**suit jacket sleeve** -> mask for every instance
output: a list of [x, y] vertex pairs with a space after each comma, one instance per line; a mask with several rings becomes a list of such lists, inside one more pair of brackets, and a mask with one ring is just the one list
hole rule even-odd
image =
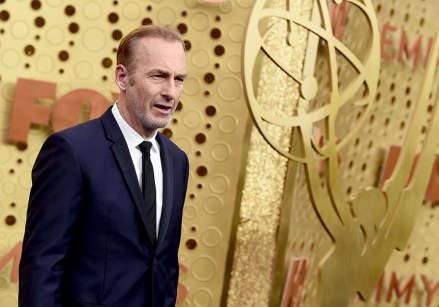
[[69, 251], [72, 247], [75, 233], [75, 226], [78, 222], [80, 214], [81, 196], [81, 174], [79, 162], [69, 141], [61, 134], [54, 134], [46, 140], [38, 156], [32, 172], [32, 186], [30, 195], [19, 275], [19, 306], [28, 307], [53, 307], [62, 305], [62, 298], [63, 285], [69, 265]]

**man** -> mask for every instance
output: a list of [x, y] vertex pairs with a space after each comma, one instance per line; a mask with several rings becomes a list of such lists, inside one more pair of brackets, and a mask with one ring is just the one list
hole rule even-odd
[[[113, 306], [134, 307], [175, 305], [179, 271], [178, 250], [180, 240], [182, 213], [188, 178], [188, 160], [186, 154], [156, 130], [168, 124], [177, 106], [186, 74], [186, 56], [183, 42], [176, 31], [170, 28], [150, 25], [132, 31], [121, 42], [118, 50], [115, 77], [120, 93], [118, 101], [101, 117], [51, 135], [44, 144], [36, 161], [32, 174], [33, 185], [31, 189], [20, 270], [19, 305], [23, 307], [84, 306]], [[139, 149], [144, 140], [151, 142], [150, 158]], [[152, 185], [145, 177], [146, 173], [153, 177]]]

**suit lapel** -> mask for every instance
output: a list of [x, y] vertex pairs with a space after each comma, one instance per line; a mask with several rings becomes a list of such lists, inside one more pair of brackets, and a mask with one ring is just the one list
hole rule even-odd
[[126, 183], [135, 205], [142, 219], [145, 228], [151, 241], [154, 242], [151, 233], [149, 233], [146, 223], [146, 217], [143, 198], [136, 174], [132, 159], [125, 140], [116, 121], [113, 116], [110, 108], [101, 118], [108, 139], [112, 141], [111, 149], [119, 166], [121, 172]]
[[159, 133], [157, 135], [157, 139], [160, 145], [160, 153], [163, 172], [163, 202], [162, 211], [159, 229], [159, 233], [157, 243], [157, 247], [159, 248], [165, 237], [168, 228], [171, 215], [172, 211], [173, 197], [173, 164], [172, 153], [166, 145], [163, 140], [164, 136]]

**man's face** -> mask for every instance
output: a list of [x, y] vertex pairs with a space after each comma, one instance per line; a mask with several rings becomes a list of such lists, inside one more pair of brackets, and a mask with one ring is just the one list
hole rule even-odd
[[182, 45], [178, 42], [171, 42], [156, 38], [143, 38], [138, 41], [135, 48], [134, 59], [134, 70], [128, 72], [128, 76], [129, 82], [126, 83], [126, 106], [133, 125], [142, 130], [144, 135], [149, 134], [159, 128], [167, 127], [178, 104], [183, 87], [183, 82], [186, 76], [186, 57]]

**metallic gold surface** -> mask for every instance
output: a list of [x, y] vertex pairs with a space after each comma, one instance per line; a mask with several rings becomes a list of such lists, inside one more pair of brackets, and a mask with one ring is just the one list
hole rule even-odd
[[[123, 33], [145, 21], [178, 25], [185, 31], [182, 37], [192, 45], [188, 53], [189, 77], [185, 86], [182, 108], [168, 128], [172, 139], [188, 153], [191, 164], [191, 175], [185, 212], [180, 259], [182, 266], [180, 277], [184, 298], [177, 306], [279, 306], [290, 258], [308, 258], [310, 266], [304, 281], [300, 307], [341, 307], [349, 302], [349, 306], [425, 306], [439, 305], [439, 289], [434, 290], [439, 277], [439, 228], [437, 203], [422, 201], [421, 196], [438, 136], [436, 103], [438, 95], [437, 73], [432, 77], [432, 65], [427, 75], [427, 51], [432, 52], [433, 38], [439, 30], [437, 0], [318, 1], [314, 0], [227, 0], [216, 6], [210, 1], [191, 0], [173, 1], [158, 0], [88, 1], [60, 0], [0, 0], [0, 185], [0, 262], [13, 255], [22, 237], [32, 164], [43, 141], [52, 131], [52, 127], [32, 126], [26, 145], [6, 142], [18, 77], [57, 83], [57, 99], [77, 88], [92, 88], [109, 98], [116, 89], [112, 80], [112, 65], [102, 65], [113, 58], [118, 42], [113, 36], [118, 29]], [[0, 272], [0, 307], [10, 307], [18, 305], [13, 262], [9, 260]], [[404, 148], [404, 155], [393, 177], [380, 192], [377, 188], [386, 150], [393, 144]], [[390, 284], [394, 272], [402, 284], [415, 275], [415, 284], [410, 302], [405, 303], [406, 292], [398, 299]], [[405, 186], [413, 155], [422, 149], [423, 155], [414, 181]], [[247, 97], [260, 130], [249, 125], [244, 88], [252, 88]], [[376, 21], [381, 31], [382, 54], [380, 59], [370, 48], [376, 38]], [[347, 4], [347, 20], [324, 10]], [[359, 288], [365, 297], [377, 286], [368, 303], [354, 299], [353, 288]], [[80, 27], [76, 34], [68, 30], [72, 22]], [[53, 107], [57, 102], [40, 100], [41, 105]], [[376, 280], [384, 269], [382, 283], [376, 286]], [[378, 85], [375, 90], [377, 67], [380, 66]], [[370, 89], [360, 80], [370, 78]], [[335, 23], [342, 27], [333, 30], [334, 39], [330, 32]], [[338, 67], [330, 66], [334, 61], [333, 46]], [[117, 23], [109, 20], [115, 13], [118, 17]], [[370, 15], [372, 2], [377, 17]], [[68, 52], [68, 60], [59, 56]], [[340, 18], [328, 20], [328, 15]]]
[[[312, 103], [307, 103], [316, 98], [318, 84], [317, 77], [299, 73], [288, 67], [289, 57], [276, 50], [268, 43], [274, 35], [271, 28], [258, 39], [248, 35], [246, 44], [250, 44], [254, 47], [261, 44], [264, 52], [279, 68], [279, 73], [271, 75], [272, 80], [287, 76], [299, 87], [301, 96], [293, 100], [283, 96], [271, 97], [272, 101], [287, 105], [294, 105], [293, 109], [280, 113], [263, 99], [265, 92], [252, 84], [254, 69], [258, 56], [258, 48], [246, 49], [244, 64], [246, 77], [245, 83], [252, 115], [259, 130], [270, 145], [281, 155], [305, 165], [308, 189], [316, 214], [332, 240], [332, 246], [319, 263], [318, 289], [315, 304], [319, 306], [346, 306], [353, 295], [358, 292], [364, 299], [370, 297], [394, 248], [403, 248], [414, 226], [418, 206], [412, 204], [421, 203], [430, 177], [419, 174], [432, 168], [438, 143], [432, 133], [426, 134], [421, 152], [421, 156], [410, 184], [406, 186], [423, 129], [422, 125], [427, 121], [428, 96], [431, 91], [437, 56], [437, 45], [433, 42], [428, 69], [402, 153], [394, 173], [381, 190], [371, 186], [360, 191], [357, 196], [346, 199], [340, 183], [341, 176], [338, 152], [353, 140], [369, 115], [376, 95], [380, 61], [379, 31], [372, 1], [346, 1], [366, 18], [361, 29], [363, 47], [356, 53], [333, 35], [327, 1], [317, 1], [321, 23], [313, 23], [282, 10], [265, 9], [258, 13], [256, 5], [251, 17], [259, 13], [258, 21], [266, 17], [286, 19], [310, 31], [324, 41], [330, 83], [326, 102], [321, 96]], [[272, 134], [274, 126], [279, 129], [296, 129], [302, 150], [299, 154], [292, 153], [290, 148], [283, 143], [284, 139]], [[337, 116], [346, 104], [351, 111], [357, 109], [358, 115], [355, 123], [346, 131], [337, 134]], [[325, 144], [315, 143], [313, 135], [316, 128], [324, 130]], [[317, 161], [323, 161], [326, 168], [326, 180], [322, 182]], [[348, 70], [351, 65], [350, 79], [344, 80], [339, 77], [340, 68]], [[291, 45], [296, 38], [284, 28], [284, 39]], [[436, 132], [436, 119], [433, 111], [429, 129]], [[266, 75], [263, 64], [259, 79], [263, 81]], [[255, 25], [250, 18], [249, 29], [257, 29]], [[244, 193], [252, 188], [244, 185]], [[271, 261], [268, 253], [264, 261]], [[252, 179], [247, 168], [247, 178]], [[286, 48], [278, 43], [278, 48]], [[271, 275], [271, 270], [263, 273]], [[273, 179], [268, 185], [277, 182]], [[341, 5], [341, 0], [334, 5]], [[241, 206], [245, 205], [244, 198]]]
[[[225, 266], [240, 174], [244, 135], [249, 119], [241, 78], [241, 50], [246, 18], [255, 0], [223, 1], [219, 4], [196, 0], [169, 1], [165, 0], [80, 1], [70, 0], [0, 0], [0, 268], [0, 307], [16, 307], [18, 286], [11, 276], [15, 267], [12, 259], [2, 267], [2, 261], [22, 240], [30, 185], [30, 171], [43, 141], [53, 132], [53, 127], [31, 125], [26, 145], [6, 141], [11, 124], [17, 79], [22, 78], [55, 83], [57, 96], [35, 102], [51, 112], [65, 94], [78, 89], [92, 90], [103, 95], [112, 103], [112, 92], [118, 92], [113, 77], [116, 49], [121, 35], [144, 23], [169, 24], [178, 28], [187, 44], [188, 77], [185, 83], [181, 106], [164, 132], [188, 154], [190, 161], [190, 180], [184, 212], [180, 256], [181, 269], [180, 276], [179, 306], [215, 307], [220, 305], [224, 281], [229, 276]], [[35, 86], [29, 90], [43, 88]]]
[[[287, 169], [287, 160], [271, 148], [261, 136], [257, 129], [253, 128], [251, 134], [240, 212], [232, 270], [227, 302], [227, 306], [267, 306], [271, 295], [277, 248], [277, 230], [279, 226], [279, 217], [283, 200], [285, 180]], [[284, 75], [271, 56], [282, 59], [286, 68], [296, 73], [301, 73], [305, 53], [307, 32], [299, 27], [289, 22], [281, 16], [273, 17], [268, 14], [271, 10], [288, 13], [307, 18], [311, 10], [310, 1], [257, 1], [254, 6], [247, 29], [244, 53], [244, 74], [246, 83], [255, 82], [255, 93], [264, 108], [268, 109], [279, 115], [286, 114], [293, 115], [299, 95], [299, 88], [288, 76]], [[266, 124], [267, 133], [281, 145], [283, 149], [288, 151], [291, 146], [291, 129]], [[287, 44], [286, 29], [300, 42], [291, 45]], [[252, 70], [258, 60], [260, 74], [255, 81]], [[270, 55], [257, 59], [260, 48], [270, 51]], [[254, 61], [249, 65], [249, 61]]]

